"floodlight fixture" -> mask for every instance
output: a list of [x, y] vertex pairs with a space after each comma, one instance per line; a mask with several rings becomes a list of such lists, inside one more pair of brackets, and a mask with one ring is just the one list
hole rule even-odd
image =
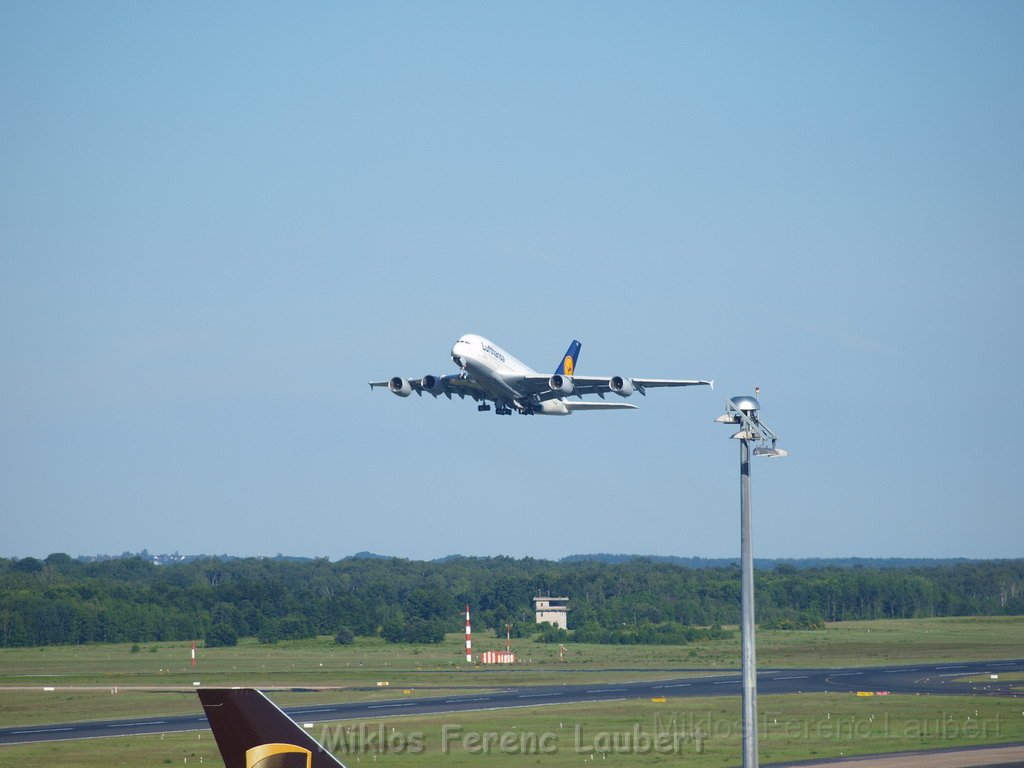
[[[750, 501], [750, 470], [751, 442], [757, 443], [752, 455], [771, 458], [788, 456], [788, 452], [776, 446], [777, 436], [759, 420], [760, 405], [756, 397], [738, 396], [730, 399], [726, 404], [726, 412], [715, 419], [716, 423], [739, 425], [739, 430], [730, 437], [740, 441], [741, 511], [741, 646], [742, 668], [742, 734], [743, 768], [758, 768], [756, 665], [751, 518]], [[754, 393], [761, 394], [758, 387]]]
[[753, 430], [745, 429], [737, 432], [731, 436], [731, 439], [750, 440], [760, 440], [763, 438], [763, 434]]
[[770, 458], [781, 457], [785, 457], [789, 455], [788, 451], [776, 447], [777, 440], [773, 439], [770, 446], [762, 444], [753, 450], [753, 455], [758, 456], [764, 456]]
[[[716, 423], [737, 425], [741, 428], [731, 436], [731, 439], [759, 442], [758, 446], [754, 448], [753, 455], [772, 458], [789, 456], [788, 451], [776, 447], [777, 436], [765, 425], [759, 419], [760, 404], [756, 397], [749, 396], [736, 396], [727, 401], [725, 413], [715, 419]], [[760, 392], [758, 387], [755, 391]]]

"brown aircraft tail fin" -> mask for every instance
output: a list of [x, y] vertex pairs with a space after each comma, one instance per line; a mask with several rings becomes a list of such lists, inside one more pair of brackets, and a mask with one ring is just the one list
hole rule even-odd
[[226, 768], [340, 768], [345, 767], [259, 690], [245, 688], [229, 689], [202, 688], [197, 691], [224, 761]]

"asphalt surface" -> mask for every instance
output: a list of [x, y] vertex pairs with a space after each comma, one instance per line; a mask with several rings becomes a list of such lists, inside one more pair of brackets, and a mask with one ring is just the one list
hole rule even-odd
[[[470, 692], [440, 697], [422, 697], [289, 707], [284, 711], [299, 723], [345, 720], [378, 719], [388, 717], [437, 714], [660, 697], [737, 696], [741, 694], [741, 676], [739, 670], [698, 677], [681, 676], [676, 679], [619, 683], [516, 687], [476, 694]], [[758, 695], [858, 691], [887, 694], [925, 694], [1024, 697], [1024, 692], [1013, 690], [1010, 681], [987, 680], [983, 683], [953, 682], [958, 678], [1024, 671], [1024, 659], [996, 661], [830, 669], [794, 669], [758, 671]], [[209, 729], [205, 715], [198, 711], [195, 715], [154, 717], [0, 728], [0, 745], [190, 731]], [[636, 670], [638, 677], [653, 670]]]

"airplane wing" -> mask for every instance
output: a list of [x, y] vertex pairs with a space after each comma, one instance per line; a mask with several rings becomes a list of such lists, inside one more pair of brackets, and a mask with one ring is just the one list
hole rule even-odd
[[474, 392], [481, 393], [481, 387], [476, 381], [458, 374], [440, 376], [433, 376], [429, 375], [418, 379], [405, 379], [398, 377], [383, 381], [368, 382], [371, 389], [379, 387], [387, 388], [395, 394], [404, 397], [414, 392], [421, 397], [424, 392], [433, 396], [446, 395], [450, 400], [453, 394], [461, 397], [472, 396]]
[[[576, 396], [595, 394], [603, 398], [605, 394], [612, 392], [626, 396], [636, 391], [645, 396], [648, 388], [693, 386], [708, 385], [713, 389], [714, 384], [713, 380], [690, 380], [639, 378], [630, 378], [615, 376], [577, 376], [571, 377], [572, 389], [569, 395]], [[552, 390], [550, 384], [551, 377], [541, 374], [524, 376], [518, 381], [508, 383], [524, 394], [536, 395], [541, 401], [566, 396], [567, 392]]]
[[613, 403], [583, 401], [584, 396], [596, 394], [603, 402], [609, 392], [625, 399], [637, 391], [644, 396], [650, 388], [710, 385], [713, 389], [713, 381], [676, 379], [630, 378], [619, 376], [575, 376], [577, 359], [582, 345], [577, 339], [572, 342], [552, 375], [538, 373], [482, 337], [466, 333], [452, 349], [452, 360], [460, 369], [461, 373], [441, 376], [428, 375], [418, 378], [393, 377], [387, 380], [368, 382], [371, 389], [386, 388], [394, 395], [405, 398], [412, 394], [423, 395], [470, 398], [476, 402], [478, 411], [489, 411], [493, 401], [495, 414], [507, 415], [516, 410], [523, 414], [567, 415], [574, 410], [596, 410], [633, 408], [617, 401]]

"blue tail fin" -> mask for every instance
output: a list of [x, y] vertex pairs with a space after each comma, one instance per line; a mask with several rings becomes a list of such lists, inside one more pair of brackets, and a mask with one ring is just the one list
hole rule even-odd
[[555, 371], [555, 375], [573, 376], [577, 361], [581, 348], [581, 343], [577, 340], [573, 340]]

